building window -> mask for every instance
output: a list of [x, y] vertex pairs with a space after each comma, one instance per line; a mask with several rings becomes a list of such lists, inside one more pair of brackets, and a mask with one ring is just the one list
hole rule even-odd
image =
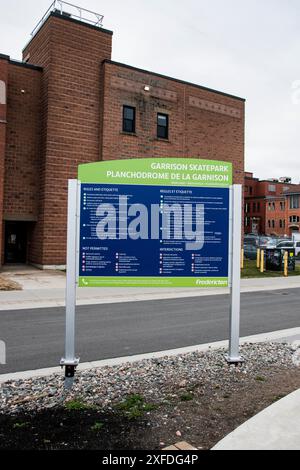
[[260, 204], [258, 201], [257, 206], [257, 212], [260, 212]]
[[250, 217], [245, 217], [245, 227], [250, 227]]
[[168, 139], [169, 133], [169, 119], [168, 115], [159, 113], [157, 115], [157, 137], [160, 138], [164, 139]]
[[0, 80], [0, 104], [2, 105], [6, 105], [6, 85], [4, 81], [2, 80]]
[[297, 195], [298, 196], [294, 195], [296, 196], [291, 196], [290, 199], [290, 209], [299, 209], [299, 196]]
[[272, 227], [274, 230], [275, 226], [275, 220], [272, 220]]
[[271, 220], [268, 220], [268, 228], [271, 228]]
[[300, 221], [300, 217], [295, 215], [293, 217], [292, 215], [289, 219], [291, 224], [292, 223], [299, 223]]
[[280, 219], [280, 228], [285, 228], [285, 220], [283, 219], [284, 220]]
[[269, 202], [268, 205], [268, 210], [271, 211], [275, 211], [276, 207], [275, 202]]
[[268, 191], [270, 192], [274, 192], [272, 193], [276, 192], [276, 186], [274, 185], [269, 185], [268, 187]]
[[285, 202], [280, 202], [280, 210], [283, 211], [285, 210]]
[[251, 185], [249, 188], [249, 194], [252, 195], [253, 191], [253, 189]]
[[256, 212], [257, 210], [257, 206], [256, 203], [253, 203], [253, 212], [257, 213]]
[[134, 133], [135, 133], [135, 127], [136, 129], [135, 120], [136, 111], [134, 107], [128, 106], [123, 106], [123, 132]]

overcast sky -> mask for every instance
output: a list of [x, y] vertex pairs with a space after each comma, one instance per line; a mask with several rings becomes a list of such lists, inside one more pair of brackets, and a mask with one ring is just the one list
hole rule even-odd
[[[300, 182], [300, 19], [300, 0], [294, 0], [189, 0], [70, 0], [70, 2], [105, 15], [103, 27], [114, 31], [113, 60], [125, 63], [203, 85], [246, 98], [246, 170], [252, 171], [260, 178], [291, 176], [294, 182]], [[21, 50], [30, 38], [30, 32], [51, 4], [51, 0], [0, 0], [0, 52], [9, 55], [15, 59], [21, 59]]]

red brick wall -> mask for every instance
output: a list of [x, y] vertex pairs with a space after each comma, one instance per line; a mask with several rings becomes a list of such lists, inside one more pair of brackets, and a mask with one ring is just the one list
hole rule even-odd
[[10, 218], [24, 218], [32, 221], [36, 219], [37, 213], [40, 155], [40, 104], [41, 72], [27, 68], [27, 67], [9, 64], [8, 81], [7, 135], [6, 140], [5, 175], [5, 179], [4, 190], [5, 194], [4, 215]]
[[54, 264], [58, 265], [65, 264], [66, 252], [67, 179], [76, 178], [78, 164], [100, 160], [101, 98], [101, 65], [103, 60], [111, 57], [111, 46], [112, 36], [110, 32], [92, 27], [52, 14], [23, 52], [24, 57], [29, 55], [29, 61], [44, 67], [43, 82], [43, 155], [44, 163], [41, 169], [41, 177], [42, 187], [40, 212], [44, 222], [38, 226], [39, 237], [42, 242], [41, 255], [36, 263], [44, 265]]
[[[233, 162], [235, 183], [244, 184], [244, 101], [230, 97], [181, 82], [107, 61], [104, 65], [105, 74], [104, 89], [104, 111], [102, 160], [145, 157], [176, 157], [203, 158]], [[136, 135], [127, 135], [122, 132], [122, 107], [127, 104], [136, 107]], [[156, 137], [156, 121], [158, 112], [169, 114], [169, 140], [165, 141]], [[144, 92], [144, 85], [150, 85], [150, 92]], [[237, 113], [237, 117], [223, 113]]]
[[[9, 220], [37, 222], [38, 218], [38, 208], [40, 184], [39, 176], [41, 161], [41, 137], [40, 110], [41, 80], [42, 72], [29, 67], [11, 62], [8, 68], [8, 92], [7, 125], [5, 160], [4, 205], [4, 219]], [[36, 256], [39, 246], [35, 237], [28, 236], [28, 257], [32, 260]], [[35, 222], [31, 227], [31, 232], [35, 230]]]
[[[287, 202], [285, 197], [279, 198], [278, 197], [273, 199], [267, 199], [265, 203], [265, 235], [276, 235], [283, 236], [288, 233], [288, 226], [286, 222], [286, 210]], [[280, 220], [285, 221], [285, 227], [280, 228]], [[280, 203], [285, 203], [284, 210], [281, 210]], [[273, 220], [276, 226], [273, 228]], [[272, 204], [269, 209], [269, 203]], [[275, 203], [275, 211], [273, 208]], [[271, 226], [269, 228], [269, 220]]]
[[[2, 264], [4, 255], [4, 238], [3, 215], [4, 193], [4, 179], [5, 157], [6, 136], [7, 104], [6, 106], [7, 98], [6, 99], [7, 92], [8, 70], [8, 58], [6, 57], [0, 58], [0, 81], [2, 81], [2, 92], [4, 91], [5, 96], [3, 96], [0, 102], [0, 265]], [[3, 87], [3, 81], [5, 85]]]
[[[252, 232], [252, 218], [259, 219], [258, 230], [259, 234], [265, 233], [265, 226], [266, 204], [266, 200], [263, 198], [249, 198], [245, 197], [245, 217], [249, 220], [250, 218], [250, 225], [245, 225], [245, 230], [244, 230], [246, 234]], [[256, 206], [256, 210], [254, 210], [254, 205]], [[246, 207], [247, 205], [248, 211], [246, 211]], [[244, 222], [246, 223], [246, 218]]]

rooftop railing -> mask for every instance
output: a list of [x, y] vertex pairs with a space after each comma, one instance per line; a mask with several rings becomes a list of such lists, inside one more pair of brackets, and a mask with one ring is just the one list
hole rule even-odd
[[95, 12], [85, 9], [64, 1], [59, 0], [55, 0], [51, 5], [47, 11], [31, 33], [32, 38], [41, 27], [53, 11], [60, 13], [62, 15], [70, 17], [87, 23], [100, 28], [103, 26], [103, 22], [104, 16]]

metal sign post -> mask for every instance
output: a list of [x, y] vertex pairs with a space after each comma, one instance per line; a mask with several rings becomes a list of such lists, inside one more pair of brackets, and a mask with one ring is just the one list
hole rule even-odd
[[67, 263], [66, 286], [66, 321], [65, 344], [65, 356], [60, 363], [62, 367], [65, 367], [65, 388], [69, 389], [72, 387], [76, 368], [79, 363], [79, 358], [75, 358], [75, 320], [76, 298], [77, 277], [78, 241], [78, 221], [79, 217], [78, 210], [79, 207], [78, 200], [80, 193], [78, 190], [78, 180], [69, 180], [68, 191], [68, 211], [67, 234]]
[[229, 353], [226, 357], [227, 361], [232, 364], [237, 364], [244, 361], [240, 355], [239, 350], [240, 318], [240, 284], [241, 240], [242, 218], [242, 185], [232, 185], [232, 218], [230, 234], [231, 234], [231, 239], [230, 262], [231, 266], [229, 271], [230, 275], [230, 326]]

